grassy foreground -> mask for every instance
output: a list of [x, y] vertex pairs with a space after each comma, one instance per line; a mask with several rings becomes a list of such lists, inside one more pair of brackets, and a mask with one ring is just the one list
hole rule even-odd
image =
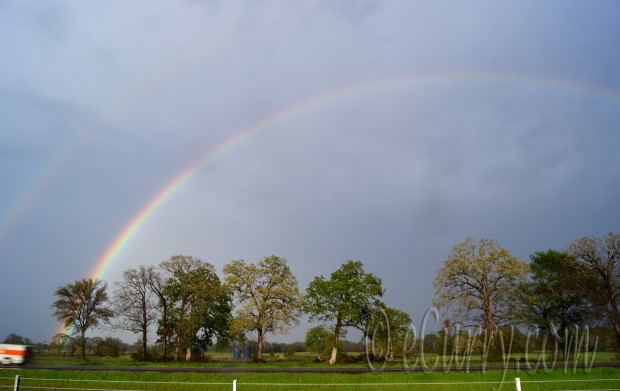
[[560, 389], [567, 390], [620, 389], [620, 368], [594, 368], [587, 373], [582, 369], [564, 371], [560, 369], [547, 372], [541, 370], [531, 373], [521, 370], [474, 372], [450, 372], [404, 373], [400, 372], [348, 374], [330, 373], [175, 373], [142, 372], [137, 373], [114, 371], [55, 371], [24, 368], [18, 369], [0, 369], [0, 389], [13, 389], [16, 374], [20, 376], [20, 390], [36, 389], [65, 390], [176, 390], [184, 391], [209, 390], [233, 390], [233, 380], [237, 379], [237, 391], [252, 390], [341, 390], [345, 391], [362, 390], [489, 390], [497, 389], [515, 390], [515, 378], [520, 377], [523, 390], [541, 390]]
[[[258, 363], [246, 360], [233, 360], [231, 353], [223, 353], [215, 352], [210, 355], [208, 361], [202, 362], [169, 361], [165, 363], [159, 362], [148, 362], [132, 360], [129, 354], [114, 358], [106, 357], [87, 356], [87, 360], [83, 361], [79, 355], [70, 356], [52, 355], [36, 355], [33, 364], [41, 365], [65, 365], [88, 366], [123, 366], [146, 367], [178, 367], [233, 368], [254, 367], [277, 368], [289, 367], [300, 368], [322, 368], [326, 367], [325, 363], [316, 363], [313, 354], [307, 353], [297, 353], [292, 357], [281, 360], [269, 355], [265, 356], [264, 362]], [[586, 359], [582, 353], [575, 362], [581, 365], [592, 362], [617, 362], [619, 357], [617, 352], [590, 352]], [[449, 356], [444, 357], [431, 353], [425, 353], [425, 364], [430, 367], [440, 367], [444, 364], [451, 368], [462, 366], [458, 361], [451, 361]], [[386, 368], [403, 368], [404, 364], [408, 367], [420, 367], [420, 359], [397, 357], [386, 364]], [[337, 367], [367, 367], [368, 363], [364, 359], [359, 362], [333, 365]], [[468, 366], [476, 366], [484, 364], [480, 355], [472, 355], [468, 362]], [[535, 351], [529, 355], [528, 360], [533, 367], [541, 359]], [[524, 358], [524, 354], [518, 353], [510, 356], [512, 364]], [[548, 353], [545, 359], [545, 364], [550, 365], [554, 362]], [[488, 360], [487, 365], [502, 365], [499, 361], [493, 362]], [[569, 357], [568, 367], [575, 363], [574, 357]], [[563, 366], [564, 362], [561, 358], [557, 360], [556, 365]], [[361, 352], [350, 352], [350, 356], [359, 356]], [[374, 365], [381, 366], [383, 362], [378, 362]]]

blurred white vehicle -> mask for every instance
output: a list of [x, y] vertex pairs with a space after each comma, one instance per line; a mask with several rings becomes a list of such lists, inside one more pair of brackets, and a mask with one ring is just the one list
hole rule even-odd
[[32, 360], [33, 352], [32, 346], [26, 345], [4, 344], [0, 344], [0, 364], [5, 365], [15, 364], [18, 365], [26, 364]]

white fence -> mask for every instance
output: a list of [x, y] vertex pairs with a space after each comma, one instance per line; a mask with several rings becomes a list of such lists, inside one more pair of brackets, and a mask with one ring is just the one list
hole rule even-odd
[[[194, 386], [228, 386], [234, 391], [238, 391], [238, 387], [243, 390], [250, 390], [256, 387], [264, 388], [285, 387], [290, 387], [294, 389], [309, 388], [345, 389], [351, 387], [366, 388], [370, 389], [374, 387], [383, 388], [391, 386], [396, 387], [410, 387], [415, 390], [422, 386], [442, 388], [440, 386], [471, 385], [498, 385], [498, 382], [409, 382], [387, 383], [266, 383], [246, 382], [240, 383], [236, 380], [229, 382], [158, 382], [111, 380], [96, 380], [44, 378], [23, 378], [16, 374], [13, 385], [0, 385], [0, 388], [13, 389], [13, 391], [28, 390], [89, 391], [148, 391], [148, 388], [137, 390], [126, 390], [118, 388], [98, 388], [42, 386], [26, 385], [22, 384], [22, 380], [33, 382], [53, 382], [76, 383], [76, 387], [79, 383], [118, 384], [134, 384], [169, 385], [173, 390], [175, 385]], [[620, 388], [591, 388], [598, 382], [616, 383], [620, 386], [620, 378], [596, 379], [536, 380], [523, 380], [516, 378], [512, 381], [503, 383], [504, 389], [520, 391], [527, 391], [526, 384], [545, 383], [549, 384], [549, 389], [558, 390], [560, 384], [567, 387], [586, 385], [588, 390], [620, 390]], [[571, 388], [564, 391], [587, 391], [585, 390]]]

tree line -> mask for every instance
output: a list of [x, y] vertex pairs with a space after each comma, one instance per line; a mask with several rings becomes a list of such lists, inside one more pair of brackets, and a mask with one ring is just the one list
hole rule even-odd
[[[380, 278], [365, 271], [361, 261], [347, 261], [327, 277], [314, 277], [303, 294], [286, 259], [273, 255], [252, 263], [236, 260], [224, 265], [222, 281], [211, 264], [191, 256], [175, 255], [156, 266], [146, 265], [126, 270], [109, 296], [107, 282], [86, 278], [57, 288], [54, 294], [56, 299], [51, 306], [55, 317], [82, 342], [81, 351], [85, 358], [87, 331], [104, 323], [140, 335], [140, 359], [148, 359], [149, 330], [155, 329], [163, 360], [192, 360], [203, 354], [215, 344], [242, 343], [250, 333], [256, 337], [256, 360], [263, 360], [266, 334], [287, 333], [306, 314], [321, 325], [308, 330], [305, 343], [307, 350], [329, 357], [328, 363], [335, 363], [348, 329], [359, 329], [367, 340], [381, 341], [381, 354], [393, 356], [395, 351], [411, 351], [415, 337], [406, 342], [412, 330], [412, 318], [404, 311], [387, 306], [382, 300], [385, 292]], [[561, 339], [574, 327], [611, 327], [620, 342], [620, 318], [617, 301], [620, 290], [620, 234], [610, 233], [601, 237], [584, 237], [572, 243], [565, 250], [549, 250], [533, 254], [529, 263], [515, 257], [493, 240], [468, 238], [455, 246], [434, 279], [435, 299], [433, 303], [443, 316], [444, 333], [454, 326], [478, 328], [486, 333], [492, 347], [498, 330], [509, 325], [530, 326]]]
[[443, 312], [444, 326], [477, 327], [488, 333], [489, 345], [493, 347], [497, 332], [501, 327], [521, 325], [535, 329], [537, 333], [548, 336], [561, 345], [570, 339], [570, 333], [589, 328], [609, 327], [615, 335], [616, 348], [620, 347], [620, 317], [618, 309], [620, 290], [620, 234], [612, 232], [600, 237], [583, 237], [573, 242], [564, 250], [551, 249], [534, 253], [530, 258], [530, 263], [519, 260], [491, 239], [479, 239], [469, 238], [456, 245], [437, 273], [434, 283], [436, 298], [433, 304]]
[[256, 359], [263, 360], [265, 334], [285, 333], [298, 324], [304, 313], [326, 322], [334, 321], [333, 360], [335, 362], [344, 327], [356, 327], [361, 329], [384, 293], [380, 279], [365, 271], [360, 261], [347, 261], [328, 279], [318, 277], [312, 282], [306, 295], [302, 293], [286, 259], [273, 255], [254, 263], [236, 259], [223, 267], [224, 281], [219, 278], [213, 265], [191, 256], [176, 255], [156, 266], [146, 265], [126, 270], [109, 296], [107, 282], [88, 278], [58, 287], [54, 293], [56, 299], [51, 306], [55, 317], [82, 342], [81, 351], [84, 358], [86, 353], [86, 331], [106, 323], [116, 329], [130, 331], [140, 336], [140, 358], [148, 359], [149, 330], [155, 328], [163, 359], [192, 360], [194, 356], [202, 354], [215, 344], [245, 341], [248, 333], [254, 333], [257, 342]]
[[[49, 343], [43, 342], [34, 343], [31, 339], [14, 333], [10, 333], [0, 342], [4, 344], [31, 345], [39, 352], [43, 354], [48, 354], [59, 355], [68, 353], [72, 355], [82, 347], [82, 339], [78, 337], [71, 337], [67, 334], [61, 333], [54, 335]], [[108, 337], [104, 338], [96, 336], [94, 337], [88, 337], [84, 339], [84, 345], [89, 354], [102, 357], [105, 356], [117, 357], [131, 349], [130, 345], [124, 342], [120, 338]]]

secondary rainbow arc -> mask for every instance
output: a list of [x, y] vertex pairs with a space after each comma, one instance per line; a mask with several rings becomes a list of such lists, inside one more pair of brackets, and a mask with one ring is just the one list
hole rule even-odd
[[404, 83], [425, 82], [476, 80], [487, 81], [511, 81], [544, 84], [573, 91], [582, 91], [601, 96], [620, 102], [620, 93], [591, 84], [571, 81], [548, 77], [496, 72], [455, 72], [445, 73], [438, 72], [429, 74], [376, 80], [361, 84], [357, 84], [330, 91], [296, 103], [270, 115], [238, 131], [184, 169], [155, 194], [124, 227], [100, 257], [90, 274], [90, 278], [102, 278], [111, 264], [129, 242], [154, 213], [199, 171], [211, 162], [251, 136], [275, 124], [303, 111], [363, 92], [369, 92], [384, 87], [397, 86]]
[[[506, 72], [492, 72], [486, 71], [474, 72], [437, 72], [386, 79], [375, 80], [338, 89], [303, 100], [274, 113], [236, 132], [182, 170], [153, 196], [148, 201], [129, 221], [115, 237], [98, 259], [88, 277], [95, 279], [102, 279], [109, 268], [131, 240], [157, 211], [199, 171], [234, 147], [250, 137], [292, 116], [309, 109], [328, 104], [342, 98], [350, 97], [363, 92], [371, 92], [384, 87], [391, 87], [403, 84], [420, 82], [473, 81], [521, 82], [529, 84], [540, 84], [576, 92], [580, 92], [603, 97], [612, 100], [616, 103], [620, 103], [620, 93], [592, 84], [550, 77]], [[63, 326], [58, 332], [64, 332]]]

